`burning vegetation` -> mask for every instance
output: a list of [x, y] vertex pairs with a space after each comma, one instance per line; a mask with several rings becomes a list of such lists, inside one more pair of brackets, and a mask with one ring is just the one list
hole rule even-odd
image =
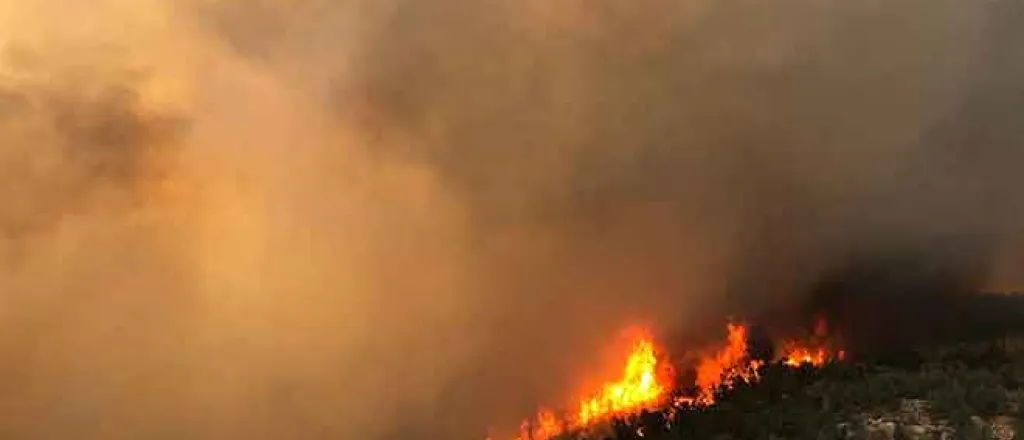
[[[884, 439], [1015, 438], [1012, 433], [1024, 432], [1024, 333], [1019, 323], [1024, 313], [1024, 295], [974, 294], [966, 296], [932, 297], [929, 317], [907, 313], [902, 325], [894, 322], [889, 329], [899, 335], [937, 320], [927, 337], [918, 337], [895, 352], [887, 338], [879, 340], [872, 319], [880, 314], [861, 314], [862, 321], [851, 322], [826, 309], [819, 315], [803, 314], [810, 325], [802, 330], [790, 324], [773, 323], [764, 317], [726, 324], [719, 340], [702, 345], [669, 344], [647, 332], [633, 332], [632, 344], [620, 356], [621, 373], [578, 400], [578, 411], [571, 402], [562, 412], [546, 409], [522, 424], [519, 435], [500, 436], [517, 440], [649, 440], [774, 438], [781, 439]], [[903, 310], [903, 302], [879, 303], [863, 310]], [[959, 333], [942, 332], [947, 322], [955, 317], [962, 326]]]
[[733, 322], [726, 326], [726, 337], [720, 344], [700, 351], [695, 364], [678, 366], [672, 362], [665, 349], [657, 343], [648, 331], [634, 332], [631, 351], [625, 355], [622, 376], [608, 382], [594, 395], [582, 399], [577, 413], [567, 412], [560, 416], [550, 409], [541, 409], [533, 419], [522, 422], [517, 440], [549, 440], [574, 432], [599, 431], [624, 418], [634, 417], [651, 410], [668, 409], [672, 411], [710, 406], [716, 404], [716, 394], [721, 390], [757, 381], [760, 369], [769, 364], [781, 365], [790, 368], [819, 367], [845, 356], [844, 351], [836, 348], [828, 334], [825, 322], [819, 319], [812, 336], [808, 338], [786, 340], [779, 343], [779, 355], [772, 359], [756, 359], [749, 351], [749, 326]]
[[660, 371], [671, 371], [658, 367], [665, 364], [658, 359], [654, 342], [646, 336], [641, 336], [635, 343], [633, 349], [626, 362], [622, 379], [605, 385], [600, 395], [586, 400], [582, 403], [578, 416], [578, 423], [584, 426], [612, 415], [634, 410], [660, 401], [669, 390], [670, 385], [664, 374], [659, 374]]
[[844, 360], [846, 351], [839, 347], [837, 340], [829, 334], [827, 323], [823, 318], [817, 318], [813, 334], [804, 340], [787, 340], [782, 343], [780, 361], [789, 366], [798, 366], [806, 364], [819, 367], [832, 360]]

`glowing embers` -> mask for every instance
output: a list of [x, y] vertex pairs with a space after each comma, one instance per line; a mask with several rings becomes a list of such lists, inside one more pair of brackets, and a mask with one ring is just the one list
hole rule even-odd
[[816, 322], [813, 334], [803, 340], [789, 340], [782, 343], [780, 347], [780, 355], [778, 360], [786, 365], [795, 367], [803, 365], [810, 365], [818, 367], [835, 360], [842, 360], [845, 354], [843, 350], [835, 349], [836, 342], [829, 334], [826, 322], [819, 318]]

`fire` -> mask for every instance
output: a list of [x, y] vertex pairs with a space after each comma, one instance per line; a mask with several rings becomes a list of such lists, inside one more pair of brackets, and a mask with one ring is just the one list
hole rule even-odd
[[[727, 338], [722, 346], [699, 358], [695, 365], [696, 378], [694, 385], [696, 396], [678, 397], [669, 403], [668, 396], [675, 387], [672, 377], [663, 373], [672, 371], [671, 366], [660, 356], [656, 342], [645, 332], [640, 332], [625, 360], [620, 377], [603, 385], [594, 395], [580, 399], [577, 412], [560, 418], [550, 410], [541, 410], [534, 420], [522, 422], [519, 440], [550, 440], [570, 430], [584, 429], [614, 418], [635, 414], [641, 410], [665, 404], [678, 405], [713, 405], [715, 391], [723, 387], [730, 387], [738, 381], [747, 382], [757, 380], [761, 362], [751, 359], [748, 353], [748, 328], [739, 324], [730, 324], [726, 326]], [[781, 356], [777, 360], [786, 366], [797, 366], [805, 364], [820, 366], [836, 358], [842, 359], [844, 352], [831, 350], [824, 321], [819, 321], [813, 336], [803, 343], [789, 341], [781, 344]]]
[[660, 403], [668, 388], [667, 384], [659, 382], [657, 375], [659, 362], [655, 354], [654, 342], [646, 338], [641, 338], [636, 344], [627, 361], [621, 380], [605, 385], [600, 395], [586, 400], [582, 403], [578, 415], [578, 424], [585, 425], [597, 420], [626, 412], [631, 412], [648, 405]]
[[833, 343], [828, 334], [828, 329], [825, 321], [819, 318], [816, 322], [814, 333], [808, 340], [803, 342], [793, 341], [787, 341], [782, 346], [782, 355], [780, 359], [784, 364], [795, 367], [806, 364], [819, 367], [835, 359], [842, 360], [845, 353], [841, 350], [831, 350], [829, 346]]
[[747, 328], [741, 325], [729, 324], [727, 328], [727, 344], [711, 356], [702, 359], [698, 364], [696, 370], [697, 375], [696, 384], [699, 394], [696, 399], [696, 403], [707, 404], [713, 403], [714, 391], [722, 385], [729, 386], [737, 379], [744, 380], [751, 380], [756, 378], [756, 371], [759, 363], [749, 359], [747, 352]]
[[659, 373], [670, 370], [667, 363], [658, 358], [656, 345], [646, 332], [640, 332], [633, 344], [632, 349], [626, 358], [621, 377], [617, 380], [606, 383], [599, 392], [592, 396], [581, 400], [578, 412], [560, 419], [550, 410], [540, 410], [534, 421], [522, 423], [519, 440], [547, 440], [555, 437], [569, 429], [580, 429], [616, 417], [634, 413], [644, 408], [651, 408], [663, 403], [668, 392], [674, 385], [669, 377]]
[[801, 346], [794, 343], [785, 350], [781, 360], [785, 365], [797, 367], [804, 364], [808, 364], [817, 367], [819, 367], [833, 360], [843, 360], [845, 356], [845, 352], [841, 350], [833, 352], [826, 348], [820, 347], [815, 348], [811, 347]]
[[786, 365], [793, 366], [799, 366], [803, 364], [809, 364], [815, 366], [821, 366], [829, 360], [828, 354], [822, 347], [817, 349], [801, 347], [792, 347], [783, 357], [783, 361]]
[[549, 410], [541, 410], [537, 416], [535, 426], [531, 427], [525, 420], [521, 427], [521, 432], [520, 439], [526, 440], [529, 439], [549, 439], [555, 437], [563, 431], [562, 425], [557, 418], [554, 413]]

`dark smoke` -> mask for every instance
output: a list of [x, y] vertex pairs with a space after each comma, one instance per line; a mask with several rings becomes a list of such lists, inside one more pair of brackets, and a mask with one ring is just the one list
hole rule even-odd
[[[1012, 169], [1024, 161], [1024, 131], [1014, 122], [1024, 109], [1019, 2], [1001, 1], [982, 6], [956, 1], [925, 5], [920, 3], [713, 2], [696, 5], [651, 0], [540, 7], [536, 17], [500, 2], [402, 2], [377, 33], [361, 67], [363, 85], [339, 104], [382, 139], [376, 154], [430, 164], [471, 203], [481, 245], [498, 251], [489, 270], [503, 282], [488, 286], [488, 306], [503, 310], [490, 324], [512, 331], [493, 342], [548, 356], [529, 334], [554, 331], [570, 342], [586, 338], [579, 328], [615, 321], [638, 310], [662, 326], [686, 332], [720, 324], [726, 315], [780, 315], [804, 323], [817, 312], [840, 321], [855, 345], [909, 344], [926, 339], [940, 322], [945, 330], [960, 331], [947, 321], [958, 297], [985, 288], [998, 249], [1019, 233], [1021, 180]], [[524, 352], [491, 350], [479, 361], [485, 371], [517, 363]], [[454, 395], [452, 414], [472, 414], [475, 402], [494, 400], [486, 391]], [[499, 390], [509, 378], [465, 375], [462, 382], [472, 389]], [[537, 314], [553, 322], [533, 328]], [[534, 260], [558, 269], [532, 267]]]
[[11, 250], [16, 252], [30, 237], [48, 234], [65, 218], [86, 213], [93, 209], [97, 198], [104, 198], [103, 209], [125, 213], [145, 202], [147, 183], [159, 181], [169, 170], [157, 165], [159, 156], [171, 156], [187, 129], [186, 121], [178, 115], [155, 113], [144, 108], [136, 88], [146, 80], [142, 73], [127, 70], [118, 72], [92, 71], [87, 67], [50, 69], [34, 65], [30, 60], [38, 56], [29, 48], [10, 48], [3, 61], [12, 68], [7, 76], [0, 76], [0, 141], [7, 147], [0, 159], [0, 194], [9, 195], [0, 208], [0, 232]]
[[1012, 165], [1024, 158], [1024, 134], [1015, 117], [1024, 107], [1024, 66], [1010, 54], [1021, 53], [1024, 47], [1013, 35], [1022, 16], [1022, 5], [1001, 1], [991, 8], [992, 19], [981, 39], [985, 43], [973, 60], [967, 90], [954, 108], [923, 134], [920, 149], [924, 156], [912, 164], [892, 191], [891, 200], [906, 206], [881, 205], [887, 214], [909, 209], [920, 211], [900, 225], [899, 236], [885, 241], [862, 243], [817, 273], [800, 316], [822, 315], [839, 328], [851, 351], [875, 354], [902, 351], [919, 346], [990, 339], [1024, 331], [1024, 310], [1020, 299], [1014, 295], [979, 294], [991, 277], [998, 250], [1018, 237], [1021, 205]]
[[[947, 307], [988, 286], [1020, 284], [1021, 229], [1022, 97], [1022, 1], [928, 0], [563, 0], [98, 0], [80, 8], [56, 0], [0, 2], [0, 48], [30, 48], [0, 61], [0, 130], [4, 251], [14, 256], [0, 281], [0, 367], [6, 387], [0, 395], [0, 436], [7, 438], [479, 439], [488, 424], [513, 426], [540, 401], [558, 405], [602, 374], [605, 347], [623, 327], [647, 324], [681, 349], [718, 336], [726, 316], [750, 317], [766, 327], [805, 326], [813, 314], [825, 314], [865, 351], [911, 343], [986, 320], [952, 322]], [[891, 325], [908, 330], [890, 339]]]

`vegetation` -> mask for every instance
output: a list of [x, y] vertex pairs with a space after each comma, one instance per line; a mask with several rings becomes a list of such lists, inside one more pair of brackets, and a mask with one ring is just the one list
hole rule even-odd
[[997, 415], [1018, 425], [1021, 418], [1021, 386], [1024, 382], [1024, 352], [1001, 340], [997, 343], [942, 348], [918, 353], [919, 363], [911, 366], [897, 366], [880, 363], [833, 363], [820, 368], [809, 367], [795, 368], [774, 364], [761, 367], [759, 380], [716, 391], [716, 405], [705, 407], [687, 406], [660, 411], [645, 412], [630, 419], [614, 421], [610, 434], [576, 433], [568, 438], [629, 440], [726, 439], [760, 440], [805, 439], [823, 440], [838, 439], [956, 438], [998, 438], [996, 424], [991, 422]]

